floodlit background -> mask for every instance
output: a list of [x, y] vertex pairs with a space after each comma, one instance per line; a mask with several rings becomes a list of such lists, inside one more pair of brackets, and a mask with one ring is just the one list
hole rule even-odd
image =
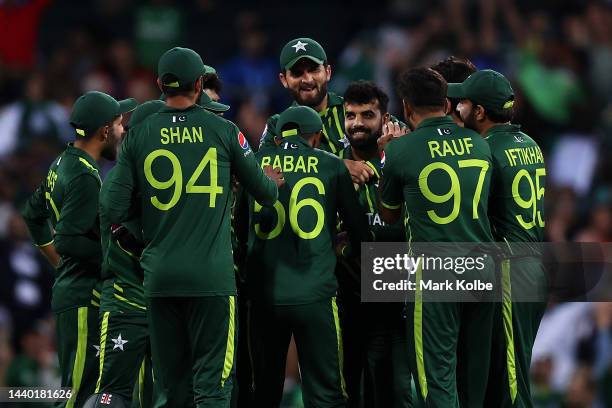
[[[542, 146], [547, 162], [547, 239], [553, 241], [609, 242], [612, 235], [612, 1], [497, 0], [325, 1], [282, 2], [278, 1], [247, 2], [212, 0], [171, 1], [99, 0], [95, 1], [39, 0], [0, 0], [0, 385], [49, 385], [58, 383], [53, 321], [50, 317], [50, 290], [53, 280], [52, 270], [31, 244], [18, 210], [44, 176], [52, 159], [74, 135], [67, 119], [75, 97], [88, 90], [100, 90], [119, 98], [134, 97], [141, 102], [160, 96], [154, 82], [157, 57], [176, 44], [196, 49], [207, 64], [216, 67], [223, 82], [222, 102], [232, 105], [227, 117], [236, 122], [255, 147], [270, 114], [281, 111], [291, 102], [278, 80], [278, 57], [283, 44], [294, 37], [311, 36], [325, 47], [333, 70], [331, 89], [341, 94], [350, 80], [373, 79], [392, 96], [391, 112], [402, 117], [394, 85], [395, 76], [404, 68], [433, 63], [450, 55], [469, 57], [479, 68], [493, 68], [510, 77], [518, 97], [517, 123]], [[568, 303], [551, 305], [541, 325], [533, 356], [532, 373], [533, 389], [538, 407], [612, 407], [612, 307], [608, 304]], [[287, 381], [286, 406], [298, 406], [300, 388]], [[297, 376], [294, 365], [288, 375]]]

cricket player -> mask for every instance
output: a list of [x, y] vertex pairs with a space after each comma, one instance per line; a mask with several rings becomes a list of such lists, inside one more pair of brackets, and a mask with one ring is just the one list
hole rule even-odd
[[[430, 67], [439, 73], [449, 83], [461, 83], [470, 75], [478, 70], [471, 61], [467, 59], [451, 56]], [[457, 98], [447, 98], [449, 106], [447, 112], [459, 126], [464, 126], [463, 122], [457, 109], [459, 101]]]
[[[531, 395], [529, 373], [532, 348], [545, 307], [547, 281], [543, 265], [540, 258], [541, 253], [536, 244], [544, 240], [544, 200], [546, 172], [542, 151], [534, 140], [520, 130], [520, 126], [511, 123], [514, 109], [514, 92], [508, 80], [501, 74], [492, 70], [483, 70], [474, 73], [463, 82], [449, 84], [448, 96], [459, 100], [458, 110], [466, 127], [479, 132], [490, 146], [493, 159], [493, 171], [489, 203], [489, 216], [495, 240], [508, 243], [509, 257], [502, 263], [502, 281], [504, 297], [497, 310], [495, 321], [493, 352], [486, 406], [513, 407], [534, 407]], [[528, 296], [535, 294], [533, 301], [511, 301], [514, 293]]]
[[334, 272], [336, 264], [334, 241], [338, 212], [343, 222], [354, 253], [358, 254], [360, 243], [368, 238], [367, 224], [357, 200], [350, 176], [342, 160], [327, 152], [316, 149], [322, 137], [322, 124], [320, 116], [311, 107], [297, 106], [288, 109], [280, 115], [276, 124], [276, 132], [283, 137], [280, 146], [262, 147], [256, 155], [262, 167], [268, 165], [281, 168], [286, 181], [273, 208], [264, 208], [255, 200], [250, 200], [249, 208], [251, 213], [247, 265], [247, 283], [253, 304], [251, 315], [251, 328], [254, 364], [254, 407], [278, 407], [282, 396], [287, 352], [291, 336], [294, 336], [300, 363], [305, 407], [345, 407], [346, 393], [343, 375], [342, 337], [336, 300], [337, 282]]
[[[382, 178], [379, 188], [381, 218], [389, 224], [399, 220], [403, 208], [406, 213], [406, 233], [410, 242], [492, 242], [492, 237], [487, 212], [492, 160], [488, 145], [476, 132], [459, 127], [450, 117], [445, 115], [447, 83], [440, 74], [430, 68], [416, 68], [404, 72], [399, 79], [399, 93], [403, 100], [405, 120], [412, 131], [409, 135], [393, 139], [384, 148], [385, 161]], [[417, 289], [415, 304], [409, 304], [412, 309], [410, 331], [413, 336], [417, 394], [421, 403], [433, 407], [483, 407], [488, 375], [494, 307], [494, 303], [421, 302], [419, 281], [427, 278], [419, 267], [416, 272]], [[488, 264], [479, 277], [491, 283], [494, 279], [494, 267]]]
[[204, 92], [215, 102], [219, 102], [221, 98], [220, 96], [223, 84], [217, 73], [216, 69], [210, 66], [206, 65], [205, 68], [205, 73], [203, 77], [203, 84], [202, 84]]
[[[98, 203], [101, 181], [97, 162], [102, 158], [115, 160], [123, 131], [122, 115], [135, 108], [136, 102], [132, 99], [117, 101], [109, 95], [99, 92], [88, 92], [77, 99], [70, 116], [70, 123], [75, 129], [76, 141], [68, 145], [64, 152], [53, 161], [46, 178], [28, 200], [22, 213], [34, 242], [57, 270], [52, 292], [52, 309], [56, 318], [57, 345], [61, 376], [61, 387], [72, 387], [72, 398], [58, 406], [70, 408], [82, 406], [88, 396], [94, 392], [98, 375], [97, 349], [99, 344], [98, 313], [100, 294], [96, 288], [99, 280], [102, 254], [98, 216]], [[50, 220], [54, 230], [48, 228]]]
[[[137, 400], [141, 406], [152, 406], [152, 390], [150, 386], [145, 388], [145, 379], [150, 376], [150, 344], [143, 284], [144, 273], [140, 265], [140, 257], [144, 247], [141, 224], [138, 219], [112, 226], [105, 211], [100, 211], [100, 220], [103, 256], [102, 267], [102, 285], [100, 307], [100, 370], [94, 393], [105, 393], [116, 399], [121, 398], [126, 406], [130, 406], [135, 384], [137, 388]], [[147, 117], [155, 113], [165, 106], [164, 101], [154, 100], [139, 105], [131, 115], [126, 130], [133, 128]], [[115, 166], [107, 175], [100, 192], [100, 202], [107, 201], [109, 181], [115, 177], [117, 170]]]
[[[322, 46], [314, 40], [309, 38], [297, 38], [286, 43], [281, 52], [279, 79], [284, 88], [290, 92], [294, 100], [292, 106], [309, 106], [320, 114], [323, 125], [323, 134], [319, 148], [338, 156], [349, 143], [345, 135], [344, 123], [343, 98], [327, 90], [332, 73], [331, 65], [328, 63], [326, 54]], [[372, 169], [362, 162], [346, 159], [344, 161], [355, 183], [364, 183], [374, 174]], [[276, 126], [279, 115], [275, 114], [267, 120], [266, 127], [261, 137], [260, 146], [272, 146], [282, 141], [282, 136], [277, 133]]]
[[[350, 406], [360, 407], [362, 393], [365, 407], [412, 407], [409, 352], [404, 305], [395, 303], [360, 303], [360, 269], [349, 263], [341, 261], [338, 266], [337, 274], [339, 280], [349, 280], [348, 276], [354, 276], [352, 283], [340, 283], [339, 296], [343, 305], [341, 312], [345, 351], [345, 374]], [[377, 205], [377, 191], [381, 170], [381, 160], [376, 141], [382, 136], [384, 126], [392, 120], [387, 110], [389, 99], [382, 89], [367, 80], [350, 83], [344, 94], [345, 127], [350, 146], [344, 149], [343, 157], [364, 162], [374, 170], [374, 176], [358, 187], [359, 204], [367, 215], [370, 229], [376, 242], [405, 241], [403, 218], [390, 225], [381, 220]], [[363, 372], [363, 394], [361, 390]], [[347, 290], [353, 286], [353, 291]]]
[[139, 209], [145, 246], [140, 261], [144, 274], [144, 286], [156, 384], [160, 394], [158, 405], [164, 407], [183, 407], [192, 405], [193, 398], [181, 388], [192, 376], [196, 407], [229, 407], [234, 378], [234, 354], [236, 330], [236, 287], [231, 249], [230, 228], [231, 185], [230, 172], [235, 172], [245, 189], [264, 205], [272, 205], [278, 197], [278, 186], [283, 184], [282, 173], [266, 169], [272, 180], [261, 170], [244, 136], [234, 124], [196, 105], [202, 89], [202, 76], [205, 70], [201, 57], [191, 49], [176, 47], [163, 54], [158, 63], [158, 85], [166, 97], [166, 106], [130, 130], [122, 145], [115, 177], [109, 181], [107, 200], [101, 204], [101, 211], [107, 213], [111, 223], [118, 224], [134, 219], [134, 208]]

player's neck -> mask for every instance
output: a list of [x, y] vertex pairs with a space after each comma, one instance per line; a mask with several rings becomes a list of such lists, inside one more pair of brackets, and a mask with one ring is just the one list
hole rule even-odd
[[85, 152], [90, 156], [98, 163], [101, 157], [101, 151], [92, 143], [88, 143], [82, 140], [76, 140], [73, 145], [77, 148], [84, 151]]
[[197, 98], [184, 96], [176, 96], [172, 97], [166, 97], [166, 105], [171, 108], [175, 109], [179, 109], [181, 110], [186, 109], [192, 106], [196, 103]]
[[504, 125], [510, 124], [510, 122], [500, 123], [492, 122], [488, 120], [480, 124], [479, 133], [483, 136], [485, 136], [489, 131], [491, 129], [494, 127]]
[[425, 120], [433, 118], [444, 117], [447, 115], [444, 111], [440, 110], [441, 111], [429, 112], [418, 113], [414, 112], [413, 114], [414, 122], [415, 129], [417, 127]]
[[315, 111], [319, 112], [319, 113], [323, 111], [328, 107], [329, 95], [328, 93], [327, 93], [319, 105], [313, 107]]
[[355, 147], [351, 146], [351, 151], [353, 159], [353, 160], [362, 161], [368, 161], [372, 159], [378, 155], [378, 149], [377, 145], [374, 145], [373, 148], [367, 149], [356, 149]]

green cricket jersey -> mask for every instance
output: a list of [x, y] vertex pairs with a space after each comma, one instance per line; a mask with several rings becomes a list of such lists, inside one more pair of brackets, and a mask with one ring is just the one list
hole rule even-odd
[[[369, 179], [367, 183], [359, 186], [358, 192], [359, 202], [368, 219], [368, 222], [375, 241], [384, 242], [395, 242], [404, 241], [405, 235], [403, 220], [399, 220], [391, 225], [384, 223], [379, 214], [377, 207], [377, 191], [381, 173], [381, 160], [378, 154], [374, 158], [365, 162], [374, 172], [374, 176]], [[354, 160], [353, 157], [351, 147], [346, 147], [341, 156], [346, 159]]]
[[492, 179], [489, 212], [493, 234], [496, 240], [501, 241], [506, 240], [510, 242], [542, 242], [544, 237], [544, 197], [546, 174], [543, 154], [536, 142], [526, 134], [520, 131], [520, 125], [496, 125], [485, 134], [485, 139], [488, 143], [493, 157], [493, 174]]
[[484, 139], [476, 132], [456, 125], [450, 116], [425, 119], [411, 134], [390, 142], [385, 148], [383, 160], [383, 177], [381, 189], [381, 197], [382, 205], [390, 209], [398, 209], [404, 202], [406, 211], [406, 233], [409, 241], [420, 242], [491, 242], [492, 238], [489, 221], [487, 217], [488, 200], [492, 168], [492, 159], [489, 147]]
[[[111, 234], [111, 225], [106, 212], [100, 210], [100, 225], [102, 241], [103, 260], [102, 265], [102, 276], [104, 283], [102, 287], [101, 305], [102, 311], [121, 311], [142, 312], [146, 311], [143, 282], [144, 273], [140, 265], [140, 258], [129, 250], [123, 247]], [[116, 177], [117, 171], [115, 166], [107, 175], [100, 191], [100, 198], [101, 208], [108, 199], [110, 181]], [[142, 242], [142, 229], [140, 220], [137, 218], [123, 223], [124, 227], [138, 240]]]
[[253, 298], [278, 305], [307, 304], [334, 296], [337, 289], [337, 282], [334, 272], [336, 261], [334, 244], [337, 218], [339, 214], [349, 235], [352, 247], [359, 249], [361, 241], [367, 241], [369, 237], [366, 220], [360, 206], [349, 174], [342, 160], [325, 151], [314, 149], [300, 136], [284, 137], [282, 145], [262, 149], [256, 154], [261, 166], [270, 165], [281, 168], [287, 184], [279, 190], [279, 198], [272, 208], [263, 208], [251, 199], [249, 205], [251, 215], [248, 250], [247, 277], [250, 292]]
[[167, 107], [152, 115], [130, 130], [122, 144], [115, 177], [108, 181], [108, 200], [101, 201], [101, 211], [106, 212], [109, 222], [117, 225], [137, 216], [131, 211], [133, 199], [138, 201], [145, 248], [141, 257], [141, 265], [144, 271], [145, 295], [154, 297], [234, 295], [236, 291], [231, 247], [230, 216], [232, 197], [230, 173], [234, 172], [246, 190], [264, 205], [272, 205], [277, 197], [278, 190], [274, 182], [265, 176], [259, 167], [245, 137], [234, 124], [201, 108], [197, 104], [183, 110]]
[[[56, 274], [52, 292], [52, 308], [54, 312], [61, 312], [73, 308], [98, 304], [99, 293], [94, 289], [100, 277], [101, 248], [98, 215], [98, 199], [101, 182], [97, 162], [84, 151], [69, 144], [64, 152], [54, 160], [45, 179], [26, 203], [22, 213], [35, 245], [42, 247], [52, 243], [61, 258]], [[54, 231], [49, 228], [49, 219]]]
[[[342, 150], [348, 145], [348, 140], [345, 136], [344, 123], [344, 99], [332, 92], [328, 92], [328, 107], [319, 113], [323, 123], [323, 133], [319, 149], [327, 151], [335, 155], [339, 155]], [[274, 139], [278, 136], [276, 130], [276, 125], [280, 114], [275, 114], [268, 119], [260, 141], [260, 148], [272, 146], [276, 145]], [[298, 102], [294, 101], [291, 106], [299, 106]]]

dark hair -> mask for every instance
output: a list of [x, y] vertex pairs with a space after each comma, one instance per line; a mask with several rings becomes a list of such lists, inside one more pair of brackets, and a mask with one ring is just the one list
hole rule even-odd
[[415, 109], [419, 110], [436, 111], [445, 108], [446, 103], [447, 83], [443, 77], [438, 72], [425, 67], [415, 68], [405, 71], [400, 75], [398, 83], [398, 92], [401, 98]]
[[389, 98], [386, 93], [373, 82], [369, 81], [360, 80], [355, 82], [350, 83], [345, 92], [344, 97], [345, 104], [357, 104], [362, 105], [367, 104], [375, 100], [378, 101], [378, 104], [381, 114], [387, 113], [388, 108]]
[[222, 82], [218, 75], [215, 73], [208, 73], [210, 74], [205, 74], [202, 78], [202, 88], [205, 89], [211, 89], [218, 93], [220, 93], [222, 89]]
[[483, 107], [485, 111], [485, 114], [489, 120], [495, 123], [504, 123], [512, 121], [514, 114], [514, 108], [504, 109], [498, 112], [490, 111]]
[[163, 84], [177, 82], [178, 78], [171, 74], [167, 74], [160, 78], [162, 85], [162, 91], [167, 97], [184, 96], [191, 96], [195, 91], [195, 82], [188, 84], [183, 84], [178, 87], [171, 87]]
[[[462, 83], [473, 73], [477, 71], [476, 67], [470, 60], [453, 56], [451, 56], [433, 65], [431, 68], [441, 74], [448, 83]], [[448, 98], [451, 103], [451, 112], [455, 112], [460, 99], [454, 98]]]

